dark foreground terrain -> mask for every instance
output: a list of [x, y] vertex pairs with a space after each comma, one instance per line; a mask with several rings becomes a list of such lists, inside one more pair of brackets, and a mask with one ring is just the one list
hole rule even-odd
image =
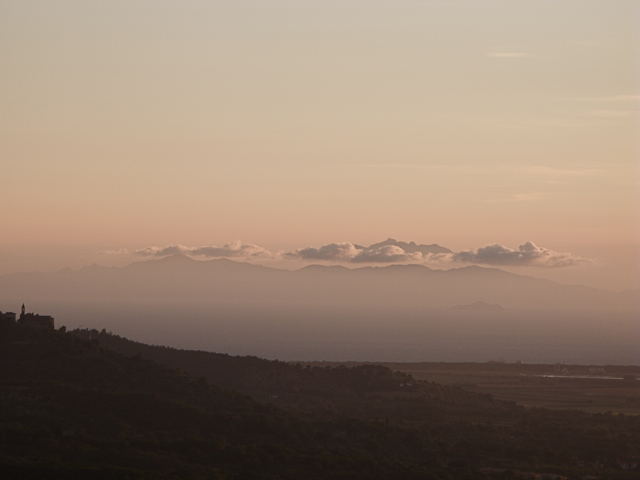
[[2, 478], [145, 478], [314, 479], [331, 478], [436, 479], [517, 478], [526, 472], [549, 473], [575, 478], [590, 476], [615, 479], [639, 478], [636, 463], [640, 454], [640, 417], [636, 415], [528, 408], [457, 387], [432, 383], [377, 365], [322, 367], [141, 345], [105, 332], [77, 332], [73, 334], [11, 325], [0, 328], [0, 470]]
[[[573, 409], [596, 413], [610, 412], [640, 415], [640, 366], [625, 366], [615, 365], [599, 366], [502, 363], [497, 361], [485, 363], [455, 363], [433, 362], [399, 363], [380, 363], [392, 370], [409, 374], [418, 379], [445, 385], [458, 386], [470, 391], [490, 394], [495, 398], [514, 401], [519, 405], [555, 409]], [[340, 365], [335, 362], [313, 362], [312, 366], [333, 367]], [[346, 366], [368, 365], [367, 363], [347, 362]]]

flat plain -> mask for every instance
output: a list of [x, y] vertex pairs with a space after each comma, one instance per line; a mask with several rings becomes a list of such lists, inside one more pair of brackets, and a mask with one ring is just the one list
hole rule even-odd
[[[487, 363], [466, 363], [420, 362], [418, 363], [381, 363], [393, 370], [411, 374], [417, 380], [423, 380], [449, 386], [457, 386], [473, 392], [490, 394], [497, 399], [512, 401], [521, 406], [555, 409], [581, 410], [592, 413], [601, 412], [622, 413], [640, 415], [640, 366], [596, 366], [547, 364]], [[313, 365], [324, 366], [331, 366], [340, 364], [333, 362], [314, 362]], [[355, 362], [345, 362], [345, 366], [353, 366], [362, 364]]]

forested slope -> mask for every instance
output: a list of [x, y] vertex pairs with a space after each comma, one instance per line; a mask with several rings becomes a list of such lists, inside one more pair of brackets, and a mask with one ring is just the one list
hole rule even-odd
[[[624, 470], [623, 464], [637, 460], [640, 444], [640, 418], [634, 416], [528, 409], [460, 390], [425, 383], [418, 394], [410, 394], [400, 388], [336, 396], [319, 403], [291, 403], [282, 408], [225, 390], [208, 382], [136, 355], [128, 357], [68, 333], [15, 326], [0, 327], [0, 470], [5, 478], [41, 478], [270, 479], [378, 478], [383, 479], [463, 479], [486, 478], [480, 471], [484, 466], [507, 470], [499, 476], [509, 475], [509, 470], [561, 473], [575, 479], [590, 475], [623, 480], [637, 478], [637, 471]], [[339, 378], [349, 369], [335, 369]], [[357, 377], [363, 373], [356, 369], [349, 374]]]

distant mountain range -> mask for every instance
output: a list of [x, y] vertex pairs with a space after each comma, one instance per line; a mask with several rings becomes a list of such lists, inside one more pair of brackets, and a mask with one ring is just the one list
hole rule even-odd
[[407, 253], [413, 253], [418, 252], [424, 254], [453, 253], [451, 250], [436, 244], [428, 245], [418, 245], [414, 242], [408, 243], [389, 238], [385, 241], [373, 244], [368, 247], [358, 247], [366, 250], [373, 250], [387, 246], [396, 246], [402, 248]]
[[[27, 272], [0, 276], [0, 298], [17, 300], [35, 298], [84, 299], [202, 299], [211, 300], [292, 303], [332, 303], [407, 304], [440, 307], [471, 304], [479, 301], [508, 307], [639, 309], [640, 291], [613, 292], [577, 285], [565, 285], [546, 280], [506, 272], [499, 269], [474, 266], [438, 271], [421, 265], [396, 265], [350, 269], [342, 266], [311, 265], [296, 271], [290, 271], [224, 259], [197, 261], [182, 254], [155, 260], [136, 262], [122, 268], [91, 266], [74, 272], [68, 269], [52, 273]], [[416, 249], [435, 247], [413, 244]]]

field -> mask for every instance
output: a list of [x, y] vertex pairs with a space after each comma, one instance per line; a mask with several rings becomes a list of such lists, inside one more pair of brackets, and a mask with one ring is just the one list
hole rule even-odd
[[[640, 367], [630, 366], [609, 366], [601, 367], [573, 365], [525, 364], [501, 363], [454, 363], [425, 362], [421, 363], [382, 363], [393, 370], [411, 374], [416, 380], [424, 380], [441, 384], [458, 386], [471, 391], [490, 394], [495, 398], [512, 401], [527, 407], [541, 407], [553, 409], [581, 410], [594, 413], [610, 411], [614, 413], [640, 414], [640, 380], [624, 380], [623, 376], [640, 378]], [[334, 363], [317, 362], [316, 365], [338, 365]], [[357, 363], [346, 362], [347, 367]]]

